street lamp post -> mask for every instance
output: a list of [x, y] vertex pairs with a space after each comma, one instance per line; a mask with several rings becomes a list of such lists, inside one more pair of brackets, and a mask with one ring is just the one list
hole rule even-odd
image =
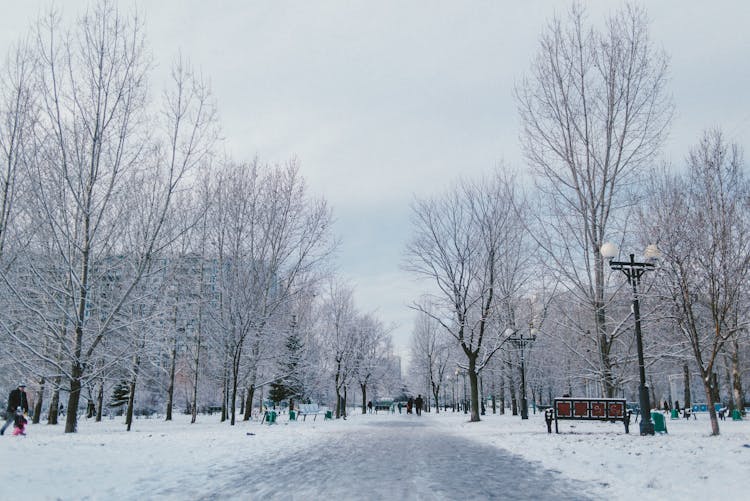
[[[638, 289], [641, 277], [645, 272], [654, 268], [654, 264], [650, 262], [635, 262], [634, 254], [630, 254], [630, 261], [615, 261], [614, 259], [618, 252], [617, 246], [611, 243], [605, 243], [601, 249], [602, 256], [609, 260], [610, 269], [621, 271], [625, 274], [632, 289], [632, 306], [635, 324], [635, 330], [639, 369], [639, 403], [641, 411], [640, 435], [655, 435], [654, 425], [651, 419], [649, 391], [646, 382], [640, 315]], [[658, 257], [658, 251], [654, 245], [649, 245], [644, 253], [647, 260]]]
[[521, 366], [521, 385], [522, 389], [521, 402], [521, 419], [528, 419], [528, 404], [526, 394], [525, 367], [525, 346], [530, 343], [536, 340], [536, 337], [533, 333], [533, 329], [531, 329], [531, 333], [529, 337], [524, 337], [523, 333], [511, 335], [508, 339], [518, 346], [520, 350]]

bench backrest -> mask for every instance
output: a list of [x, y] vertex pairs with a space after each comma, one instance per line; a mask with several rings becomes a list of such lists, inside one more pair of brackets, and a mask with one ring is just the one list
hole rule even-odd
[[319, 408], [318, 404], [299, 404], [299, 408], [300, 412], [305, 413], [312, 413], [319, 412]]
[[613, 399], [601, 398], [597, 399], [579, 398], [555, 398], [554, 403], [555, 413], [558, 419], [623, 419], [626, 412], [626, 401], [623, 399]]

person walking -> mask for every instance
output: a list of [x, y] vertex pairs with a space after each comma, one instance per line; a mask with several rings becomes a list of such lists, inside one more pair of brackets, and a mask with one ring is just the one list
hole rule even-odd
[[407, 414], [412, 414], [412, 410], [414, 402], [414, 398], [410, 397], [407, 402]]
[[423, 400], [420, 393], [419, 395], [418, 393], [418, 397], [414, 400], [416, 411], [417, 416], [421, 416], [422, 409], [423, 405]]
[[16, 409], [21, 408], [24, 413], [28, 413], [29, 410], [27, 398], [25, 390], [26, 385], [24, 383], [20, 383], [17, 388], [11, 391], [9, 395], [6, 415], [7, 420], [0, 430], [0, 435], [3, 435], [7, 427], [15, 421]]
[[371, 415], [373, 408], [373, 406], [372, 401], [368, 401], [367, 406], [368, 410]]

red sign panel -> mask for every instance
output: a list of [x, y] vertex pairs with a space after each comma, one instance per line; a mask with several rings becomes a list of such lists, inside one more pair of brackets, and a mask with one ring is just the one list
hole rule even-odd
[[574, 417], [589, 417], [589, 405], [587, 401], [576, 401], [573, 403], [574, 409]]
[[591, 402], [591, 415], [594, 417], [602, 418], [606, 417], [606, 402]]
[[618, 402], [609, 403], [609, 416], [616, 418], [622, 418], [624, 415], [624, 411], [623, 404]]
[[556, 404], [556, 410], [557, 416], [562, 417], [572, 417], [571, 407], [571, 403], [568, 401], [557, 401]]

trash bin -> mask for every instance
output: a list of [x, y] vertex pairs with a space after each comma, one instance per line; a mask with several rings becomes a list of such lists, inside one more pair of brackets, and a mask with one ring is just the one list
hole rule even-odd
[[741, 421], [742, 419], [742, 417], [741, 413], [739, 409], [734, 409], [732, 412], [732, 420], [735, 421]]
[[333, 419], [332, 416], [332, 411], [328, 410], [325, 412], [325, 416], [324, 419]]
[[660, 412], [651, 411], [651, 417], [654, 424], [654, 431], [661, 433], [667, 433], [666, 422], [663, 414]]
[[678, 409], [672, 409], [671, 412], [671, 419], [676, 420], [674, 419], [679, 419], [679, 412], [676, 410]]
[[290, 410], [289, 413], [289, 420], [292, 421], [296, 421], [296, 413], [294, 410]]
[[269, 425], [275, 423], [277, 415], [275, 411], [267, 411], [266, 414], [266, 421]]

